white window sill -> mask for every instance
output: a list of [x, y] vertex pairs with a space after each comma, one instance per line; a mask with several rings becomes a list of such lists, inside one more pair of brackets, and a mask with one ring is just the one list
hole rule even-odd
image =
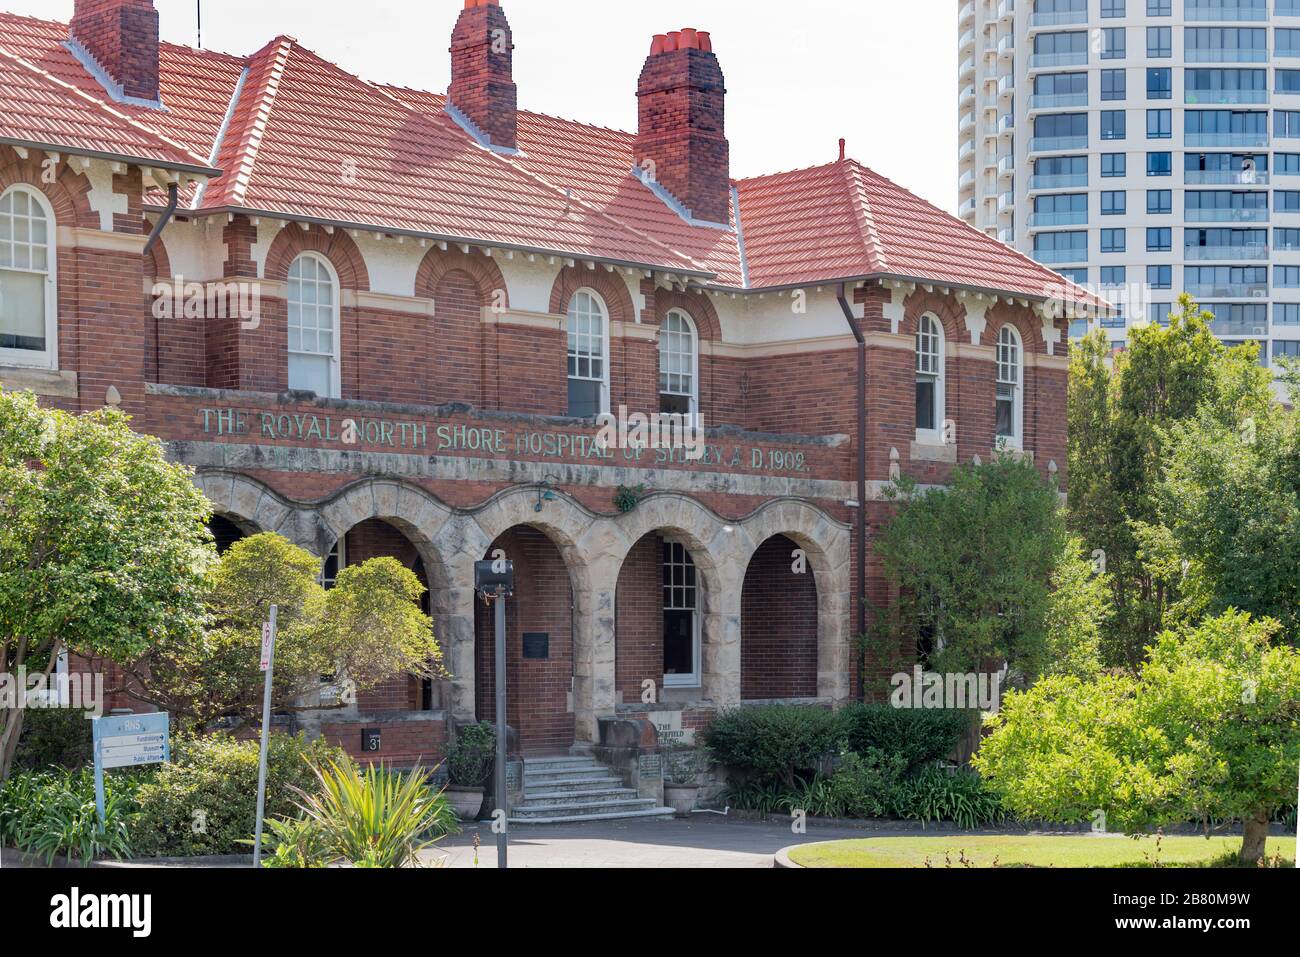
[[0, 364], [0, 386], [11, 391], [29, 390], [38, 395], [44, 396], [68, 398], [78, 398], [78, 382], [77, 373]]

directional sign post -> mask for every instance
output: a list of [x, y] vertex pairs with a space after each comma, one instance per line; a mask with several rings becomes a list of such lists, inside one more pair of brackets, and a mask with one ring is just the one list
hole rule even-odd
[[261, 669], [265, 674], [264, 697], [261, 736], [253, 867], [261, 867], [261, 849], [264, 817], [268, 751], [271, 717], [271, 704], [275, 645], [277, 633], [278, 606], [271, 605], [269, 621], [264, 624], [262, 638]]
[[102, 829], [106, 824], [104, 770], [168, 762], [170, 758], [169, 729], [169, 715], [163, 711], [159, 713], [92, 718], [92, 730], [94, 754], [94, 778], [97, 810]]

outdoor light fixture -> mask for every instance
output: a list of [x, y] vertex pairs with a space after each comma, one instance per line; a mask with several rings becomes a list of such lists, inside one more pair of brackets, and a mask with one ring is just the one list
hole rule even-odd
[[554, 490], [554, 485], [557, 480], [556, 477], [548, 475], [543, 482], [538, 485], [538, 499], [534, 510], [538, 513], [543, 511], [544, 503], [552, 502], [557, 500], [557, 496]]

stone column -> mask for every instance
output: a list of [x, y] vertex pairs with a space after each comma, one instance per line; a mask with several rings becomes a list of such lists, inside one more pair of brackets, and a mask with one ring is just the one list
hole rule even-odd
[[574, 690], [575, 740], [580, 744], [599, 744], [599, 719], [616, 714], [615, 679], [615, 597], [617, 581], [617, 566], [605, 565], [576, 570], [574, 577], [576, 581], [574, 619]]
[[444, 703], [450, 718], [457, 722], [472, 723], [476, 718], [475, 603], [477, 599], [473, 584], [471, 567], [468, 581], [457, 579], [444, 591], [439, 612], [441, 632], [437, 634], [443, 654], [443, 665], [452, 676], [449, 683], [449, 699]]
[[702, 678], [704, 697], [720, 709], [739, 706], [741, 699], [741, 599], [743, 586], [744, 564], [731, 559], [721, 563], [712, 579], [719, 582], [718, 587], [705, 587], [702, 632]]

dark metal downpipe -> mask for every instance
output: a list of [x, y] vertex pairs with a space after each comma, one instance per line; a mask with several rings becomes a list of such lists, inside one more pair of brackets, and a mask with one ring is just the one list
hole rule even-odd
[[[858, 492], [857, 555], [858, 631], [861, 640], [866, 636], [868, 621], [866, 599], [867, 490], [866, 407], [866, 342], [862, 327], [846, 297], [846, 284], [840, 283], [838, 290], [838, 300], [858, 345], [857, 374], [857, 482]], [[865, 701], [865, 648], [859, 648], [859, 700]]]
[[168, 184], [168, 202], [148, 239], [144, 248], [144, 254], [148, 254], [156, 244], [163, 230], [173, 217], [178, 205], [178, 183], [173, 182]]

